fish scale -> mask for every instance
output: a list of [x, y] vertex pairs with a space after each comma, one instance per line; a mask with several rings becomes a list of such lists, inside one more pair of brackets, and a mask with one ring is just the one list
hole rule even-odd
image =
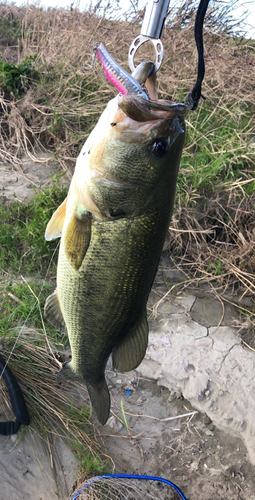
[[[137, 227], [133, 222], [122, 220], [104, 224], [104, 232], [106, 239], [102, 249], [100, 248], [102, 239], [101, 224], [94, 223], [89, 249], [78, 273], [71, 266], [65, 254], [64, 246], [60, 249], [58, 273], [57, 279], [64, 316], [68, 329], [71, 346], [83, 333], [86, 337], [86, 329], [90, 330], [93, 326], [95, 338], [97, 329], [100, 334], [112, 332], [112, 337], [116, 335], [114, 330], [117, 326], [120, 332], [123, 328], [119, 321], [122, 317], [122, 323], [126, 325], [126, 330], [130, 329], [130, 324], [134, 323], [146, 302], [148, 297], [144, 295], [144, 290], [149, 291], [157, 266], [154, 253], [154, 269], [151, 265], [151, 252], [146, 251], [152, 247], [147, 228], [143, 221], [137, 219]], [[133, 233], [126, 242], [124, 251], [120, 254], [119, 246], [122, 234], [126, 232], [127, 227], [131, 228]], [[145, 241], [140, 238], [139, 244], [134, 240], [142, 228], [144, 229]], [[73, 317], [73, 304], [76, 304], [77, 316]], [[85, 360], [75, 352], [75, 360], [77, 355], [82, 365]], [[153, 249], [157, 256], [161, 250], [161, 244], [159, 250]], [[85, 319], [80, 322], [79, 314]], [[82, 311], [78, 311], [77, 301]], [[132, 311], [127, 310], [127, 303]], [[98, 265], [95, 271], [95, 261]], [[155, 237], [154, 230], [151, 236]], [[111, 280], [109, 283], [109, 275], [111, 275]]]

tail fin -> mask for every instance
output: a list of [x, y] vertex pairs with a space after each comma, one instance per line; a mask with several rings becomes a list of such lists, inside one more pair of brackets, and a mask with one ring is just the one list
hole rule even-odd
[[87, 387], [89, 395], [93, 408], [96, 413], [98, 421], [103, 425], [107, 422], [109, 416], [110, 408], [110, 396], [108, 388], [105, 379], [104, 379], [99, 382], [90, 384], [91, 383], [87, 383]]
[[63, 382], [69, 379], [82, 383], [86, 384], [91, 402], [92, 406], [96, 413], [98, 421], [103, 425], [107, 422], [109, 416], [110, 408], [110, 396], [108, 388], [106, 382], [104, 378], [97, 382], [93, 383], [89, 383], [80, 375], [75, 373], [72, 369], [71, 364], [73, 362], [68, 362], [63, 365], [61, 370], [57, 373], [57, 379], [59, 382]]

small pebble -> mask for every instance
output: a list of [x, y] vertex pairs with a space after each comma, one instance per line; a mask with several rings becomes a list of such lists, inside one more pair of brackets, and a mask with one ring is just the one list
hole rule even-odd
[[137, 379], [133, 379], [132, 378], [131, 383], [134, 387], [137, 387], [139, 382], [138, 381]]
[[118, 432], [122, 429], [123, 425], [115, 416], [112, 416], [108, 419], [107, 424], [108, 426], [115, 431]]
[[214, 436], [214, 433], [210, 430], [208, 428], [206, 429], [205, 429], [204, 433], [208, 436]]
[[208, 429], [213, 432], [215, 430], [215, 426], [212, 422], [208, 425]]
[[143, 403], [146, 399], [142, 397], [141, 397], [137, 399], [137, 404], [140, 404], [138, 405], [142, 404], [143, 404]]
[[213, 421], [209, 418], [211, 417], [205, 416], [204, 420], [204, 424], [207, 425], [211, 424], [212, 422]]

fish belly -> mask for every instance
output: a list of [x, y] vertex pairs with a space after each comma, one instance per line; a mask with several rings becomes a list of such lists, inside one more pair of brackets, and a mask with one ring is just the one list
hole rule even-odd
[[101, 377], [107, 360], [112, 350], [121, 342], [134, 326], [145, 308], [150, 290], [154, 279], [165, 235], [155, 234], [156, 220], [152, 222], [151, 217], [144, 216], [136, 219], [121, 219], [111, 222], [93, 222], [89, 247], [82, 263], [78, 271], [74, 269], [66, 255], [63, 236], [60, 250], [57, 277], [57, 287], [60, 305], [66, 325], [72, 352], [72, 369], [89, 382], [97, 380]]

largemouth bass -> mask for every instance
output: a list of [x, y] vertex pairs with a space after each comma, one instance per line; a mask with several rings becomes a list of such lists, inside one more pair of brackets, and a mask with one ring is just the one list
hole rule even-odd
[[109, 57], [100, 45], [99, 54], [103, 63], [108, 61], [113, 82], [117, 87], [120, 80], [122, 94], [111, 100], [83, 147], [78, 158], [67, 198], [53, 215], [46, 229], [46, 240], [61, 237], [57, 273], [57, 289], [46, 301], [45, 314], [52, 323], [66, 326], [73, 358], [63, 366], [58, 376], [62, 379], [73, 379], [86, 383], [92, 405], [101, 424], [105, 424], [109, 416], [110, 397], [104, 374], [107, 361], [111, 353], [114, 370], [125, 372], [134, 369], [141, 363], [146, 351], [148, 340], [148, 327], [146, 311], [147, 300], [154, 280], [164, 242], [168, 229], [173, 208], [178, 170], [184, 141], [185, 129], [184, 117], [185, 105], [163, 100], [152, 101], [143, 85], [152, 68], [150, 62], [137, 69], [133, 78], [126, 72], [125, 80], [114, 73]]

